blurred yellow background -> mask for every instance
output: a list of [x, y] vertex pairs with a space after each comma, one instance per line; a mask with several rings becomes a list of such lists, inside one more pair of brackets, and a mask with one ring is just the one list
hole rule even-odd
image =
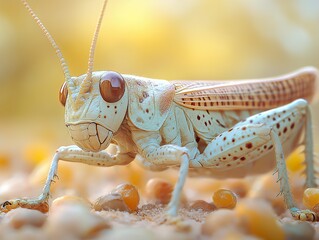
[[[286, 73], [306, 65], [319, 66], [319, 2], [315, 0], [292, 0], [288, 1], [266, 0], [241, 0], [237, 1], [227, 0], [109, 0], [95, 55], [95, 70], [109, 70], [154, 78], [167, 79], [235, 79], [267, 77]], [[58, 91], [64, 80], [59, 61], [50, 45], [19, 0], [0, 0], [0, 151], [8, 154], [32, 151], [29, 145], [35, 144], [35, 149], [42, 149], [43, 153], [35, 151], [41, 155], [51, 154], [58, 145], [69, 145], [71, 141], [64, 125], [64, 110], [58, 100]], [[30, 4], [53, 36], [61, 49], [73, 75], [79, 75], [86, 72], [89, 47], [103, 0], [44, 0], [40, 1], [30, 0]], [[318, 122], [318, 114], [314, 113], [315, 130]]]

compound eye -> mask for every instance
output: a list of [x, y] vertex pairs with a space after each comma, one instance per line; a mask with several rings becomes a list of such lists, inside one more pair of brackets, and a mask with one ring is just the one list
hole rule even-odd
[[108, 72], [104, 74], [103, 74], [100, 80], [99, 87], [102, 98], [107, 102], [112, 103], [116, 102], [120, 100], [124, 94], [125, 88], [125, 84], [124, 79], [119, 73], [113, 72]]
[[68, 93], [68, 89], [66, 83], [67, 82], [64, 82], [61, 87], [59, 93], [59, 100], [62, 105], [65, 106], [66, 101]]

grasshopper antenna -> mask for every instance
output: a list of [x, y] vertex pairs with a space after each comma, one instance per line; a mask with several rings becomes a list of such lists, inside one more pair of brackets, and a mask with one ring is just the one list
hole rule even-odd
[[63, 56], [61, 51], [53, 38], [49, 32], [39, 18], [32, 9], [26, 0], [21, 0], [21, 1], [31, 16], [36, 22], [37, 24], [43, 32], [44, 34], [47, 38], [54, 49], [56, 54], [58, 57], [60, 61], [61, 65], [68, 87], [69, 91], [70, 90], [72, 89], [69, 87], [73, 86], [73, 81], [72, 83], [71, 78], [68, 66]]
[[92, 82], [92, 76], [94, 60], [94, 56], [97, 40], [104, 14], [105, 8], [106, 8], [107, 0], [105, 0], [99, 17], [95, 32], [94, 33], [91, 45], [89, 54], [88, 67], [86, 78], [83, 81], [80, 87], [80, 88], [77, 100], [78, 99], [82, 99], [80, 97], [90, 89]]

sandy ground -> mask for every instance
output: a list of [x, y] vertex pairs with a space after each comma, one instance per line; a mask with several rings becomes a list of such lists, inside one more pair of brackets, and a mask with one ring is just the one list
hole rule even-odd
[[[2, 213], [0, 219], [0, 231], [1, 239], [126, 239], [270, 239], [319, 239], [319, 223], [302, 222], [293, 220], [285, 206], [281, 196], [276, 197], [279, 191], [279, 187], [276, 183], [276, 176], [270, 174], [242, 179], [234, 179], [218, 180], [202, 178], [188, 178], [183, 193], [184, 199], [176, 222], [168, 221], [165, 211], [167, 206], [160, 203], [158, 199], [151, 198], [148, 193], [147, 182], [155, 178], [164, 180], [173, 184], [177, 178], [177, 171], [168, 171], [157, 173], [146, 171], [134, 163], [124, 167], [101, 168], [69, 163], [60, 163], [59, 168], [59, 179], [52, 187], [50, 202], [50, 211], [44, 214], [34, 210], [24, 209], [17, 209], [7, 213]], [[0, 189], [0, 201], [21, 197], [34, 197], [40, 193], [50, 164], [49, 160], [38, 163], [34, 168], [13, 172], [13, 168], [2, 169]], [[111, 210], [95, 211], [92, 207], [99, 197], [107, 195], [118, 185], [123, 182], [131, 183], [136, 187], [139, 193], [140, 200], [137, 210], [132, 212]], [[228, 189], [237, 195], [237, 204], [234, 209], [212, 208], [207, 208], [207, 204], [213, 207], [212, 196], [218, 189]], [[304, 208], [302, 203], [304, 176], [291, 172], [290, 179], [296, 202], [300, 208]], [[204, 204], [192, 205], [196, 200], [205, 200]], [[299, 161], [295, 155], [295, 162]]]

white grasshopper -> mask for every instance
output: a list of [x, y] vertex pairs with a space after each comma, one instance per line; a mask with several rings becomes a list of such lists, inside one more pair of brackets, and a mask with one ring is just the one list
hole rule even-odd
[[[0, 209], [5, 212], [18, 207], [22, 207], [47, 211], [50, 186], [55, 177], [59, 160], [84, 163], [99, 166], [125, 165], [136, 159], [149, 170], [161, 170], [171, 167], [180, 167], [179, 177], [166, 213], [171, 217], [177, 216], [180, 195], [189, 170], [200, 176], [208, 176], [220, 178], [239, 177], [267, 172], [276, 167], [280, 184], [280, 190], [291, 213], [297, 219], [314, 221], [316, 217], [312, 211], [298, 209], [294, 203], [289, 185], [284, 155], [291, 153], [301, 142], [305, 145], [306, 187], [316, 187], [313, 156], [312, 124], [308, 102], [314, 97], [316, 80], [318, 75], [316, 68], [307, 67], [293, 73], [274, 78], [258, 80], [246, 80], [230, 82], [197, 81], [193, 82], [155, 80], [108, 71], [93, 72], [93, 56], [99, 30], [107, 0], [104, 3], [91, 46], [87, 73], [78, 77], [70, 77], [68, 68], [60, 51], [50, 34], [36, 16], [26, 1], [22, 0], [25, 6], [49, 39], [59, 58], [65, 75], [65, 82], [60, 91], [60, 101], [65, 107], [65, 123], [76, 146], [60, 147], [56, 152], [42, 193], [37, 199], [17, 199], [4, 202]], [[112, 155], [105, 151], [111, 142], [119, 147], [116, 154]]]

